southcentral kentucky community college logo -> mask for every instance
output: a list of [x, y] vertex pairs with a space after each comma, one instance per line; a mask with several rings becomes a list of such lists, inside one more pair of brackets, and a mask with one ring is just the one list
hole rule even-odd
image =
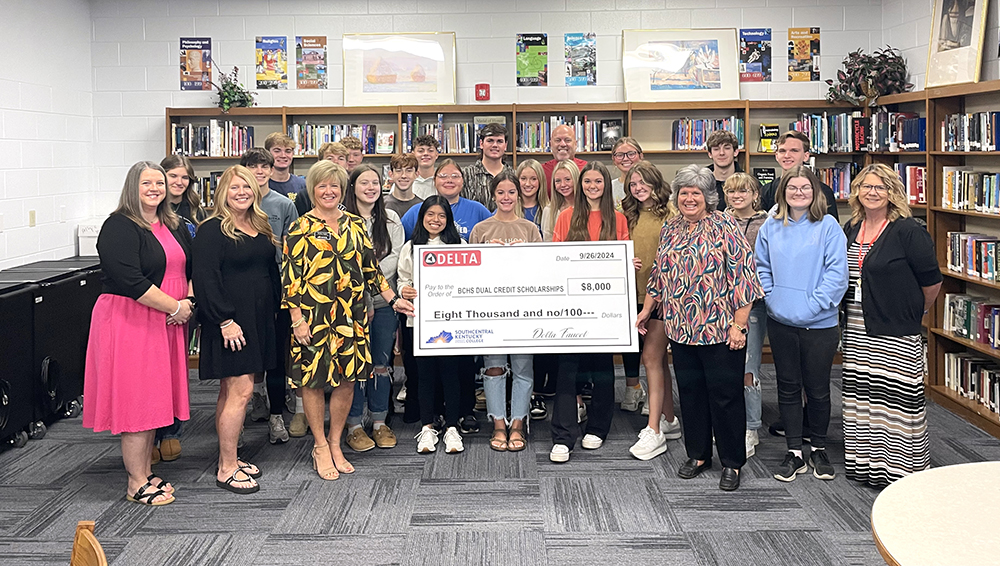
[[481, 254], [479, 250], [466, 250], [464, 251], [426, 251], [423, 253], [422, 260], [424, 266], [477, 266], [481, 265]]
[[429, 338], [426, 343], [430, 344], [439, 343], [449, 343], [453, 340], [453, 336], [450, 332], [442, 331], [439, 335]]

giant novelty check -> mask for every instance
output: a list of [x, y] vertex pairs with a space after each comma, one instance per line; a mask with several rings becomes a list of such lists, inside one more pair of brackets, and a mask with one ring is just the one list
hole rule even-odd
[[415, 302], [414, 351], [416, 356], [527, 353], [638, 352], [636, 319], [635, 272], [632, 262], [634, 244], [630, 241], [592, 242], [519, 244], [511, 246], [491, 245], [416, 246], [414, 284], [419, 294]]

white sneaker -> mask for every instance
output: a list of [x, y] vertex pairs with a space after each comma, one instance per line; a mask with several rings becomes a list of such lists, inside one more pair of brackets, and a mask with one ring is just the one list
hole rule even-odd
[[755, 447], [759, 442], [758, 434], [756, 430], [747, 430], [745, 435], [746, 453], [746, 457], [748, 458], [752, 457], [755, 453]]
[[603, 444], [604, 440], [595, 435], [591, 434], [586, 434], [583, 438], [581, 442], [581, 446], [586, 449], [590, 450], [594, 450], [600, 448]]
[[405, 385], [400, 389], [400, 390], [396, 397], [396, 401], [401, 402], [405, 402], [406, 400], [407, 393]]
[[270, 416], [270, 412], [267, 401], [264, 395], [255, 392], [252, 396], [250, 416], [251, 420], [255, 422], [267, 421]]
[[432, 427], [422, 427], [419, 433], [415, 437], [417, 440], [417, 452], [423, 454], [435, 452], [438, 441], [438, 432]]
[[557, 463], [564, 463], [569, 461], [570, 457], [570, 451], [568, 446], [561, 444], [554, 444], [549, 455], [550, 461]]
[[643, 402], [640, 414], [643, 416], [647, 416], [650, 414], [649, 403], [647, 402]]
[[649, 460], [667, 451], [666, 436], [663, 432], [657, 433], [647, 426], [640, 431], [639, 435], [639, 439], [629, 450], [632, 455], [638, 459], [643, 460]]
[[284, 424], [282, 415], [271, 415], [269, 418], [269, 442], [272, 444], [279, 444], [287, 442], [289, 440], [289, 436]]
[[681, 438], [682, 434], [681, 426], [676, 414], [672, 422], [666, 421], [665, 416], [661, 414], [659, 427], [662, 434], [664, 434], [666, 440], [675, 440]]
[[581, 423], [585, 420], [587, 420], [587, 410], [585, 404], [578, 404], [578, 423]]
[[645, 385], [640, 380], [638, 388], [626, 386], [622, 402], [620, 406], [621, 410], [633, 412], [639, 409], [640, 404], [646, 405], [645, 404], [647, 396]]
[[445, 450], [446, 453], [453, 454], [459, 453], [464, 451], [463, 439], [457, 428], [453, 427], [448, 427], [444, 434]]

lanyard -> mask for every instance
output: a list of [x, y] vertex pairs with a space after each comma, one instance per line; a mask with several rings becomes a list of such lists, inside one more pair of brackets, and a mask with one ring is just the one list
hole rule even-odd
[[862, 222], [860, 233], [861, 238], [860, 245], [858, 252], [858, 258], [859, 256], [858, 264], [859, 278], [862, 271], [864, 259], [867, 254], [865, 249], [865, 245], [871, 246], [878, 238], [887, 225], [889, 219], [885, 219], [872, 239], [867, 244], [864, 240], [865, 230], [865, 221]]

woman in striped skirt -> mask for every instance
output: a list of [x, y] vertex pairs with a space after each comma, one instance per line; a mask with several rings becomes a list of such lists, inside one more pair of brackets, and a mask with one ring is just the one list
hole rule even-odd
[[853, 216], [846, 226], [850, 283], [846, 297], [847, 324], [843, 337], [843, 410], [846, 475], [850, 479], [881, 488], [906, 475], [930, 467], [923, 379], [925, 362], [921, 334], [921, 319], [933, 303], [940, 289], [942, 278], [930, 236], [924, 227], [912, 218], [903, 184], [891, 169], [881, 164], [874, 164], [863, 169], [853, 182], [849, 202]]

